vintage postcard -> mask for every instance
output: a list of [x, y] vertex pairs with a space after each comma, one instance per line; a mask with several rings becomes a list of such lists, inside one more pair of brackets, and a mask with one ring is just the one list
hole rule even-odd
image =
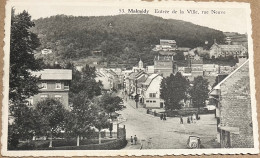
[[23, 0], [8, 0], [6, 6], [4, 60], [2, 131], [2, 155], [7, 156], [100, 156], [163, 155], [240, 154], [257, 154], [259, 150], [257, 114], [256, 110], [253, 43], [251, 37], [252, 33], [250, 4], [233, 2], [176, 2], [172, 1], [148, 2], [144, 1], [92, 0], [88, 1], [76, 0], [55, 1]]

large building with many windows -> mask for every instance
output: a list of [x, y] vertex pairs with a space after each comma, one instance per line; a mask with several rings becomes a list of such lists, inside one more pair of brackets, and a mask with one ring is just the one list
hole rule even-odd
[[242, 57], [246, 57], [247, 55], [247, 50], [244, 46], [240, 45], [237, 45], [233, 44], [235, 45], [229, 44], [223, 45], [215, 43], [211, 46], [209, 53], [210, 58], [218, 58], [222, 57], [225, 58], [231, 56], [238, 58]]
[[32, 72], [32, 75], [39, 77], [40, 77], [40, 82], [39, 80], [38, 86], [41, 88], [39, 94], [35, 95], [28, 99], [29, 105], [33, 106], [34, 105], [35, 105], [40, 101], [47, 98], [54, 98], [60, 100], [62, 104], [63, 104], [65, 108], [69, 108], [68, 96], [69, 88], [70, 81], [72, 80], [72, 70], [66, 69], [43, 69], [45, 70], [34, 72]]

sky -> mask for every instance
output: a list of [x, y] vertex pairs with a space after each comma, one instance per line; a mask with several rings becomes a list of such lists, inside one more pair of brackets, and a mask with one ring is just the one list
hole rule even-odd
[[[116, 15], [120, 14], [118, 9], [124, 9], [125, 13], [130, 9], [143, 9], [149, 10], [149, 14], [161, 17], [165, 19], [175, 19], [187, 21], [199, 25], [204, 26], [226, 32], [230, 32], [247, 33], [247, 27], [248, 15], [245, 9], [240, 4], [236, 3], [224, 3], [226, 4], [218, 3], [192, 3], [178, 2], [178, 3], [170, 1], [147, 3], [149, 2], [137, 2], [137, 0], [128, 1], [108, 0], [94, 0], [86, 1], [76, 0], [72, 1], [66, 0], [61, 2], [57, 1], [51, 1], [47, 0], [43, 1], [33, 0], [35, 1], [27, 0], [21, 0], [17, 1], [13, 0], [13, 2], [9, 5], [12, 6], [16, 9], [16, 14], [24, 10], [28, 11], [32, 18], [33, 19], [43, 18], [53, 16], [59, 14], [78, 16], [97, 16]], [[160, 10], [168, 10], [170, 13], [155, 13], [155, 9]], [[186, 10], [195, 10], [200, 14], [189, 14]], [[219, 11], [223, 14], [212, 14], [212, 10]], [[202, 14], [202, 11], [208, 11], [208, 14]], [[180, 14], [180, 10], [184, 11], [184, 14]], [[172, 12], [174, 9], [176, 12], [174, 15]]]

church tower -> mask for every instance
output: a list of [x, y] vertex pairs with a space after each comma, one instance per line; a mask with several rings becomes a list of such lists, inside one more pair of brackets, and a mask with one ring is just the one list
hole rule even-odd
[[138, 64], [138, 68], [140, 69], [143, 69], [143, 63], [141, 59], [140, 60]]

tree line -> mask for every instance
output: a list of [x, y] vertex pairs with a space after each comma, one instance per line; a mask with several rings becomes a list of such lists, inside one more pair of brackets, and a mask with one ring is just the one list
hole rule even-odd
[[[109, 63], [118, 63], [133, 66], [137, 63], [141, 56], [145, 65], [153, 64], [152, 62], [155, 54], [152, 50], [155, 46], [159, 44], [160, 39], [171, 39], [176, 40], [178, 46], [181, 47], [195, 48], [204, 45], [205, 41], [208, 41], [208, 45], [212, 45], [215, 38], [221, 44], [226, 36], [220, 31], [179, 20], [169, 19], [165, 19], [150, 15], [122, 15], [110, 16], [88, 17], [78, 16], [80, 17], [61, 15], [57, 15], [46, 18], [42, 18], [35, 20], [35, 27], [30, 29], [39, 37], [41, 45], [38, 50], [46, 48], [52, 49], [54, 55], [44, 55], [43, 57], [49, 60], [57, 60], [61, 62], [65, 60], [76, 60], [93, 56], [93, 51], [100, 51], [103, 53], [95, 54], [100, 58]], [[55, 57], [48, 58], [48, 56], [53, 56]], [[128, 62], [132, 60], [134, 62]]]

